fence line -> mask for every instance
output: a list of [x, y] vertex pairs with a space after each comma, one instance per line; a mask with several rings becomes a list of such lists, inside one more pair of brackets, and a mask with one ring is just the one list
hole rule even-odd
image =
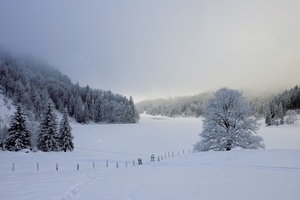
[[[117, 161], [115, 160], [109, 161], [107, 158], [105, 162], [104, 168], [110, 168], [108, 167], [115, 168], [121, 168], [121, 166], [124, 166], [126, 168], [131, 167], [129, 166], [134, 167], [136, 166], [136, 164], [135, 160], [132, 161], [132, 165], [129, 165], [130, 162], [126, 161]], [[163, 154], [159, 155], [158, 154], [156, 158], [155, 157], [153, 153], [151, 156], [150, 162], [156, 162], [154, 161], [160, 162], [169, 158], [175, 157], [174, 150], [166, 152]], [[182, 150], [182, 154], [180, 154], [180, 151], [178, 151], [177, 156], [184, 155], [187, 151], [190, 155], [191, 151], [193, 153], [189, 148], [188, 151]], [[80, 168], [80, 164], [78, 162], [75, 167], [78, 172], [81, 169], [82, 169], [86, 170], [87, 168]], [[36, 170], [38, 173], [41, 169], [40, 164], [38, 161], [36, 164]], [[13, 164], [12, 162], [12, 172], [15, 172], [17, 168], [16, 165], [15, 161]], [[91, 165], [90, 165], [92, 169], [96, 169], [96, 163], [95, 161], [92, 161]], [[137, 165], [142, 165], [143, 163], [141, 158], [137, 158], [138, 164]], [[59, 171], [59, 163], [56, 162], [55, 165], [55, 170], [58, 171]], [[124, 163], [126, 165], [120, 165], [120, 163]], [[103, 167], [98, 167], [98, 169], [103, 169]], [[115, 164], [115, 166], [113, 166], [113, 161]], [[101, 166], [102, 165], [97, 165], [97, 166]], [[62, 168], [61, 166], [60, 170]]]

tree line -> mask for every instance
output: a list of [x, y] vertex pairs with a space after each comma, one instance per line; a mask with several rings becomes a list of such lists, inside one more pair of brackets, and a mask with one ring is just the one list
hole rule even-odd
[[[258, 96], [248, 95], [244, 97], [250, 107], [250, 111], [251, 115], [256, 117], [265, 118], [266, 125], [271, 125], [292, 124], [297, 118], [297, 113], [300, 114], [300, 87], [297, 85], [291, 89], [275, 95], [270, 95]], [[139, 113], [145, 113], [153, 115], [162, 115], [171, 117], [182, 116], [189, 116], [196, 117], [203, 116], [205, 107], [208, 101], [208, 99], [212, 97], [212, 93], [204, 93], [202, 94], [187, 96], [170, 98], [166, 99], [162, 99], [148, 100], [137, 103], [136, 106]]]
[[161, 99], [147, 100], [140, 102], [136, 104], [136, 107], [139, 113], [143, 113], [146, 112], [147, 114], [154, 115], [160, 115], [172, 117], [183, 116], [190, 116], [197, 117], [202, 116], [205, 103], [212, 95], [212, 93], [205, 93], [201, 94], [188, 96], [177, 97], [173, 97], [166, 99]]
[[22, 108], [21, 103], [17, 105], [16, 111], [13, 117], [9, 128], [4, 127], [2, 131], [0, 143], [2, 150], [17, 151], [24, 149], [31, 150], [35, 150], [37, 149], [45, 152], [56, 151], [73, 151], [74, 147], [73, 138], [74, 138], [71, 132], [71, 127], [69, 123], [68, 116], [68, 112], [66, 107], [64, 110], [63, 117], [58, 125], [52, 102], [48, 102], [43, 111], [42, 118], [37, 133], [37, 137], [35, 142], [35, 138], [27, 126], [27, 118]]
[[[296, 114], [300, 112], [300, 87], [296, 84], [296, 86], [292, 88], [270, 98], [265, 108], [265, 121], [267, 125], [278, 125], [286, 123], [288, 124], [292, 124], [297, 118]], [[283, 117], [286, 116], [286, 118]]]
[[132, 97], [128, 98], [122, 95], [99, 89], [93, 89], [88, 86], [84, 87], [80, 87], [78, 83], [73, 84], [68, 76], [64, 75], [58, 70], [49, 65], [45, 61], [41, 61], [28, 57], [14, 56], [6, 51], [0, 49], [0, 87], [6, 96], [13, 100], [16, 105], [21, 104], [29, 120], [34, 121], [40, 121], [42, 116], [42, 110], [49, 100], [53, 102], [54, 108], [58, 110], [62, 113], [66, 107], [68, 110], [68, 115], [75, 118], [80, 123], [89, 123], [90, 120], [100, 123], [136, 123], [139, 119], [139, 115], [137, 111]]

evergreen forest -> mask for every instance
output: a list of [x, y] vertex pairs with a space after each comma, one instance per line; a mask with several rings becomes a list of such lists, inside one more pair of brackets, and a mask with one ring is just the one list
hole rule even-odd
[[87, 124], [90, 120], [98, 123], [135, 123], [139, 121], [139, 116], [134, 104], [133, 98], [125, 96], [108, 91], [90, 88], [89, 86], [81, 87], [78, 83], [74, 84], [67, 75], [62, 74], [59, 70], [42, 61], [28, 57], [20, 56], [15, 56], [4, 50], [0, 50], [0, 88], [7, 98], [13, 99], [14, 105], [21, 104], [29, 120], [40, 121], [42, 116], [42, 111], [44, 107], [49, 101], [53, 102], [55, 108], [62, 113], [66, 107], [69, 116], [75, 118], [78, 123]]

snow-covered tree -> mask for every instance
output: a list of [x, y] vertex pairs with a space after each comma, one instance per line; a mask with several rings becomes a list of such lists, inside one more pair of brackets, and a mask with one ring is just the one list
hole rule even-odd
[[30, 134], [26, 126], [26, 121], [27, 119], [23, 112], [20, 104], [18, 104], [17, 107], [13, 120], [12, 120], [10, 128], [8, 130], [8, 137], [5, 142], [5, 146], [7, 150], [12, 151], [17, 151], [28, 148], [28, 150], [31, 146], [30, 138]]
[[71, 132], [71, 127], [69, 123], [68, 116], [68, 112], [67, 108], [65, 108], [63, 113], [63, 117], [60, 123], [59, 130], [59, 148], [65, 152], [68, 151], [73, 151], [74, 147], [73, 140], [73, 136]]
[[44, 111], [42, 120], [39, 129], [39, 133], [37, 141], [37, 148], [42, 151], [46, 152], [53, 151], [57, 151], [58, 149], [58, 138], [57, 127], [56, 116], [54, 112], [54, 108], [52, 102], [49, 101], [46, 106]]
[[99, 123], [103, 121], [104, 115], [104, 106], [100, 99], [100, 97], [98, 97], [95, 102], [95, 109], [94, 113], [95, 111], [94, 118], [96, 123]]
[[68, 106], [69, 116], [74, 117], [80, 123], [86, 123], [90, 120], [94, 120], [99, 123], [131, 123], [125, 119], [127, 107], [124, 103], [124, 97], [128, 102], [128, 99], [119, 94], [115, 94], [110, 91], [105, 91], [97, 89], [93, 89], [88, 86], [84, 87], [80, 87], [78, 83], [74, 84], [71, 81], [68, 77], [46, 63], [30, 58], [19, 58], [9, 55], [9, 53], [0, 51], [0, 86], [7, 98], [11, 98], [14, 102], [22, 104], [22, 108], [26, 114], [29, 121], [32, 120], [41, 121], [43, 108], [50, 99], [54, 103], [54, 107], [61, 112], [63, 112], [64, 108]]
[[79, 123], [85, 123], [84, 109], [84, 105], [81, 97], [79, 96], [77, 96], [76, 105], [75, 103], [74, 112], [74, 117], [77, 121]]
[[139, 121], [139, 115], [137, 110], [136, 110], [132, 96], [130, 96], [129, 101], [128, 108], [127, 106], [128, 112], [128, 122], [126, 123], [135, 123]]
[[266, 109], [265, 115], [266, 117], [265, 118], [265, 122], [267, 126], [273, 125], [272, 124], [272, 115], [270, 110], [268, 106]]
[[297, 115], [296, 111], [292, 110], [288, 110], [286, 113], [286, 117], [287, 115], [286, 119], [286, 123], [289, 124], [294, 124], [294, 123], [297, 119]]
[[206, 151], [213, 150], [215, 151], [230, 150], [234, 148], [238, 148], [253, 149], [264, 148], [263, 139], [260, 137], [253, 134], [259, 129], [258, 124], [256, 120], [250, 117], [250, 110], [249, 106], [246, 102], [242, 95], [242, 92], [226, 88], [222, 88], [215, 92], [213, 97], [207, 102], [204, 113], [203, 127], [203, 131], [199, 134], [201, 138], [199, 142], [194, 145], [194, 150], [199, 151]]
[[88, 124], [89, 122], [90, 111], [88, 107], [88, 105], [86, 102], [84, 105], [83, 115], [82, 113], [83, 117], [83, 119], [84, 123]]
[[284, 124], [284, 115], [282, 103], [280, 103], [278, 109], [278, 115], [279, 123], [280, 125]]

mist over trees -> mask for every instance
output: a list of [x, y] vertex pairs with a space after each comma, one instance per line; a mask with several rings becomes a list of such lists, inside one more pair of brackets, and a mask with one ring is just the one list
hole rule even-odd
[[[297, 84], [294, 88], [292, 88], [270, 98], [265, 108], [265, 121], [267, 125], [279, 125], [285, 123], [290, 124], [294, 123], [294, 122], [297, 118], [296, 114], [300, 112], [300, 88]], [[285, 114], [287, 116], [285, 120], [284, 118]]]
[[210, 93], [202, 93], [204, 94], [192, 95], [190, 96], [176, 97], [165, 99], [148, 100], [140, 102], [136, 104], [136, 107], [139, 113], [143, 113], [146, 112], [147, 114], [156, 115], [162, 115], [171, 117], [182, 116], [189, 116], [198, 117], [202, 115], [205, 104], [212, 94]]
[[[166, 99], [145, 100], [136, 104], [137, 109], [139, 113], [145, 113], [153, 115], [162, 115], [172, 117], [181, 116], [185, 116], [198, 117], [203, 115], [205, 104], [207, 103], [208, 99], [212, 97], [212, 92], [203, 93], [195, 95], [178, 97], [174, 97]], [[252, 115], [260, 117], [264, 116], [265, 112], [265, 108], [269, 101], [270, 96], [263, 96], [259, 97], [250, 95], [246, 96], [246, 100], [250, 105]]]
[[26, 114], [30, 121], [40, 121], [42, 116], [42, 110], [49, 100], [53, 101], [54, 108], [63, 113], [64, 108], [68, 108], [68, 115], [75, 118], [80, 123], [89, 123], [90, 120], [100, 123], [135, 123], [139, 121], [139, 116], [134, 104], [132, 97], [128, 98], [122, 95], [98, 89], [93, 89], [88, 86], [84, 87], [80, 87], [78, 83], [73, 84], [68, 76], [64, 75], [58, 70], [50, 66], [45, 62], [26, 57], [21, 57], [13, 56], [5, 51], [0, 49], [0, 88], [4, 93], [8, 97], [16, 104], [21, 104]]
[[[289, 90], [279, 93], [275, 95], [264, 95], [260, 96], [249, 94], [245, 95], [245, 99], [250, 107], [250, 111], [251, 115], [260, 118], [265, 118], [266, 125], [273, 125], [290, 124], [294, 123], [297, 118], [297, 113], [300, 114], [300, 88], [297, 84], [296, 86]], [[171, 117], [182, 116], [189, 116], [196, 117], [203, 116], [205, 106], [208, 100], [212, 95], [212, 93], [205, 93], [201, 94], [182, 97], [178, 97], [163, 99], [148, 100], [137, 103], [136, 106], [139, 113], [145, 113], [153, 115], [162, 115]]]

